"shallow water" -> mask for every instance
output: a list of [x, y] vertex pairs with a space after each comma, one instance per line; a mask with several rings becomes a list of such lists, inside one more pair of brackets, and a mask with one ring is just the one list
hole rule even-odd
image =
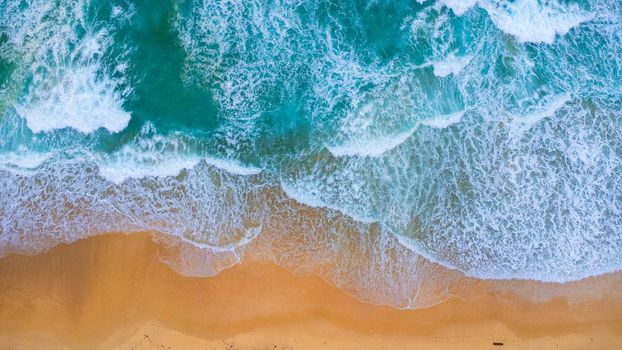
[[[359, 295], [386, 288], [384, 303], [401, 305], [423, 285], [439, 291], [454, 282], [434, 274], [438, 264], [478, 278], [514, 278], [564, 282], [618, 270], [622, 267], [622, 128], [622, 5], [616, 1], [321, 1], [152, 1], [0, 0], [0, 253], [34, 252], [104, 231], [153, 231], [179, 238], [224, 259], [215, 271], [241, 260], [248, 245], [263, 246], [262, 255], [280, 264], [314, 272], [325, 265], [337, 266], [329, 279], [354, 288]], [[213, 261], [189, 256], [187, 271], [210, 271]], [[338, 256], [342, 251], [355, 251], [352, 256]], [[311, 254], [318, 259], [298, 261]]]

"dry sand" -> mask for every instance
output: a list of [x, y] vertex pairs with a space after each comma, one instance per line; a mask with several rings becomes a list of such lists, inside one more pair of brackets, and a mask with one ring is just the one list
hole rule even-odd
[[157, 246], [148, 234], [107, 234], [56, 247], [36, 256], [13, 255], [0, 259], [0, 349], [42, 349], [65, 348], [92, 349], [458, 349], [622, 349], [622, 301], [606, 297], [587, 300], [578, 305], [559, 297], [543, 304], [501, 299], [491, 294], [467, 300], [453, 299], [429, 308], [405, 311], [383, 306], [364, 304], [316, 276], [295, 276], [274, 264], [242, 263], [210, 278], [187, 277], [176, 273], [160, 261]]

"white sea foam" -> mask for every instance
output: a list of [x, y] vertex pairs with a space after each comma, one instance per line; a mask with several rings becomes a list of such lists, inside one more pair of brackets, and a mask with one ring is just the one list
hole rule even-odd
[[26, 120], [28, 128], [35, 133], [44, 132], [70, 127], [84, 133], [89, 133], [103, 127], [111, 132], [118, 132], [122, 130], [129, 124], [130, 114], [123, 110], [121, 97], [114, 90], [114, 82], [105, 78], [97, 78], [97, 67], [90, 67], [78, 67], [64, 72], [58, 81], [51, 88], [47, 89], [37, 86], [33, 87], [27, 102], [16, 106], [17, 113]]
[[11, 166], [15, 166], [20, 168], [29, 169], [33, 169], [37, 167], [46, 160], [50, 158], [50, 153], [42, 153], [30, 152], [24, 149], [14, 152], [4, 153], [0, 153], [0, 163]]
[[115, 183], [120, 183], [128, 178], [143, 178], [149, 176], [174, 176], [178, 174], [184, 169], [191, 169], [199, 162], [199, 158], [176, 156], [172, 156], [167, 159], [161, 159], [156, 162], [146, 162], [144, 158], [140, 160], [132, 159], [117, 159], [99, 164], [100, 175]]
[[[217, 170], [208, 171], [206, 164], [194, 166], [182, 180], [167, 176], [146, 177], [139, 181], [111, 182], [101, 176], [92, 160], [86, 155], [85, 161], [60, 157], [53, 162], [46, 162], [30, 174], [17, 174], [0, 169], [0, 198], [3, 214], [0, 218], [0, 256], [12, 250], [33, 252], [61, 242], [68, 242], [100, 232], [117, 231], [131, 232], [148, 230], [159, 232], [186, 240], [200, 247], [212, 247], [216, 251], [225, 251], [250, 242], [261, 230], [261, 222], [245, 213], [254, 206], [261, 207], [251, 196], [245, 178]], [[24, 236], [15, 232], [28, 232]]]
[[442, 115], [434, 118], [424, 120], [420, 122], [423, 125], [435, 128], [446, 128], [450, 126], [459, 122], [462, 118], [465, 112], [466, 111], [460, 111], [452, 113], [446, 115]]
[[452, 9], [452, 10], [457, 16], [461, 16], [477, 4], [478, 0], [440, 0], [440, 3]]
[[[408, 144], [383, 157], [318, 157], [304, 167], [284, 189], [287, 194], [308, 205], [333, 208], [351, 217], [374, 217], [398, 234], [413, 235], [423, 255], [448, 266], [454, 266], [471, 276], [483, 278], [524, 278], [555, 282], [562, 282], [619, 269], [620, 244], [611, 240], [620, 222], [621, 211], [615, 203], [620, 190], [619, 174], [615, 171], [622, 161], [611, 149], [620, 143], [619, 114], [611, 104], [603, 112], [572, 101], [570, 93], [548, 97], [532, 96], [537, 104], [512, 120], [517, 127], [503, 123], [506, 113], [500, 113], [496, 119], [482, 120], [479, 113], [455, 113], [433, 119], [429, 128], [420, 128]], [[537, 123], [544, 125], [524, 133], [512, 132]], [[459, 127], [446, 128], [459, 120]]]
[[578, 6], [564, 5], [555, 1], [543, 2], [536, 0], [521, 0], [502, 4], [489, 1], [479, 3], [488, 13], [494, 24], [501, 30], [514, 36], [522, 42], [541, 42], [552, 44], [557, 35], [565, 35], [573, 28], [593, 18], [593, 14], [587, 13], [579, 8]]
[[[268, 5], [262, 1], [249, 2], [241, 1], [224, 2], [207, 1], [193, 6], [191, 13], [178, 14], [175, 24], [178, 29], [181, 44], [187, 53], [187, 70], [185, 78], [209, 85], [218, 80], [218, 88], [214, 90], [214, 98], [221, 107], [222, 116], [233, 122], [246, 122], [254, 120], [264, 111], [275, 107], [263, 97], [268, 91], [274, 91], [276, 97], [286, 85], [298, 83], [292, 76], [293, 70], [288, 71], [288, 67], [299, 64], [296, 60], [284, 59], [294, 53], [285, 39], [289, 35], [300, 35], [305, 33], [295, 13], [295, 4], [283, 2]], [[262, 40], [257, 41], [251, 51], [245, 43], [252, 35], [262, 35]], [[235, 60], [225, 59], [229, 54], [240, 58]]]
[[222, 251], [213, 249], [210, 247], [201, 247], [194, 242], [183, 239], [176, 239], [173, 237], [158, 235], [153, 238], [161, 245], [168, 247], [176, 247], [170, 252], [163, 250], [160, 253], [160, 260], [168, 265], [177, 272], [186, 276], [201, 277], [210, 277], [218, 274], [225, 269], [240, 263], [240, 256], [235, 249], [231, 249]]
[[466, 67], [472, 58], [471, 56], [466, 56], [458, 57], [453, 54], [449, 54], [444, 60], [433, 63], [433, 71], [435, 76], [442, 77], [446, 77], [451, 74], [456, 75], [465, 67]]
[[320, 189], [312, 183], [304, 183], [300, 182], [293, 184], [286, 181], [281, 181], [280, 186], [287, 196], [302, 204], [316, 208], [325, 208], [337, 211], [361, 223], [370, 224], [378, 221], [378, 220], [370, 217], [362, 216], [347, 210], [346, 208], [324, 201], [318, 193]]
[[[478, 280], [475, 286], [457, 270], [449, 270], [422, 257], [413, 242], [386, 231], [382, 226], [358, 223], [333, 210], [319, 210], [298, 204], [273, 187], [265, 186], [266, 191], [259, 193], [256, 187], [246, 186], [243, 178], [217, 173], [213, 179], [200, 171], [197, 177], [192, 172], [181, 181], [163, 178], [153, 178], [141, 183], [135, 182], [109, 184], [86, 168], [71, 169], [58, 162], [55, 172], [45, 172], [34, 176], [24, 177], [3, 174], [0, 178], [0, 201], [4, 210], [0, 220], [0, 256], [16, 251], [34, 253], [61, 242], [70, 242], [102, 232], [123, 230], [128, 233], [149, 230], [162, 233], [155, 236], [161, 246], [160, 255], [163, 261], [181, 273], [197, 276], [213, 276], [228, 267], [244, 261], [270, 261], [297, 274], [317, 274], [363, 301], [405, 309], [426, 307], [455, 295], [463, 296], [487, 282]], [[258, 225], [251, 227], [240, 225], [236, 218], [253, 219], [259, 207], [265, 209]], [[240, 230], [240, 240], [220, 242], [222, 232], [226, 238], [233, 235]], [[548, 299], [563, 294], [563, 290], [549, 290]], [[593, 292], [591, 282], [585, 290]], [[507, 291], [517, 291], [507, 284]], [[579, 299], [583, 295], [573, 288]], [[254, 202], [244, 206], [249, 200]]]
[[261, 172], [260, 168], [246, 166], [237, 161], [218, 158], [203, 155], [191, 146], [197, 141], [192, 138], [181, 133], [174, 133], [166, 136], [159, 134], [152, 123], [146, 123], [133, 141], [124, 146], [120, 150], [108, 155], [91, 155], [86, 158], [94, 159], [99, 166], [101, 175], [117, 184], [128, 178], [142, 178], [148, 176], [164, 177], [178, 175], [183, 169], [192, 169], [202, 160], [210, 165], [234, 175], [254, 175]]
[[13, 173], [25, 175], [30, 174], [44, 162], [51, 157], [50, 153], [33, 152], [23, 148], [21, 148], [16, 151], [4, 153], [0, 153], [0, 168], [13, 172]]
[[34, 133], [47, 132], [68, 127], [88, 134], [102, 127], [112, 132], [118, 132], [126, 127], [130, 119], [130, 114], [123, 110], [123, 99], [131, 90], [127, 88], [120, 88], [124, 81], [122, 77], [111, 78], [102, 58], [112, 43], [111, 28], [96, 28], [86, 20], [81, 1], [68, 0], [53, 4], [45, 1], [32, 0], [24, 7], [7, 5], [2, 25], [6, 28], [11, 49], [17, 56], [18, 65], [16, 79], [29, 82], [27, 86], [27, 93], [16, 101], [14, 108]]
[[338, 157], [358, 156], [361, 157], [379, 157], [402, 144], [411, 137], [417, 128], [416, 126], [406, 131], [392, 136], [381, 136], [369, 139], [357, 140], [336, 146], [325, 146], [333, 156]]
[[218, 168], [226, 171], [232, 174], [248, 176], [249, 175], [255, 175], [260, 173], [263, 170], [260, 168], [249, 166], [244, 165], [238, 161], [234, 160], [228, 160], [219, 158], [209, 157], [203, 157], [207, 164], [214, 166]]
[[456, 15], [461, 16], [476, 5], [482, 8], [486, 11], [497, 28], [515, 37], [522, 42], [541, 42], [552, 44], [557, 35], [564, 35], [577, 26], [592, 19], [594, 15], [583, 10], [577, 5], [568, 5], [557, 1], [523, 0], [512, 1], [484, 0], [441, 0], [441, 4], [451, 8]]

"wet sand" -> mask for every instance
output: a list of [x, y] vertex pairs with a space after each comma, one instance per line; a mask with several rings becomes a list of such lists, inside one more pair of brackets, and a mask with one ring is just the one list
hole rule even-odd
[[[425, 309], [399, 310], [384, 306], [365, 304], [316, 276], [295, 276], [274, 264], [244, 263], [225, 270], [215, 277], [203, 278], [180, 275], [159, 260], [159, 246], [147, 234], [109, 234], [60, 245], [35, 256], [13, 255], [0, 259], [0, 349], [50, 349], [54, 348], [101, 349], [480, 349], [622, 349], [622, 300], [609, 297], [595, 297], [579, 302], [558, 298], [541, 303], [528, 302], [511, 296], [488, 293], [465, 300], [455, 298]], [[619, 273], [598, 279], [618, 280]]]

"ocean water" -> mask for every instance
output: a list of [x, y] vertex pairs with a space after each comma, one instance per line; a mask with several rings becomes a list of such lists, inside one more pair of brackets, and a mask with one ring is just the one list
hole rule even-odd
[[163, 238], [185, 242], [184, 253], [169, 262], [182, 272], [208, 276], [250, 257], [274, 262], [296, 272], [316, 273], [365, 300], [403, 307], [420, 307], [442, 299], [462, 274], [480, 279], [530, 279], [548, 282], [567, 282], [622, 269], [622, 3], [616, 0], [410, 0], [406, 1], [254, 0], [155, 1], [105, 0], [0, 0], [0, 256], [15, 252], [36, 253], [58, 244], [105, 232], [153, 231]]

